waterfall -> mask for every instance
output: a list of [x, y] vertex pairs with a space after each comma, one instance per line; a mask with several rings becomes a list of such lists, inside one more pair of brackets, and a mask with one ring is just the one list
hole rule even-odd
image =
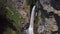
[[30, 24], [28, 29], [28, 33], [30, 34], [34, 34], [33, 29], [34, 17], [35, 11], [34, 11], [36, 6], [33, 6], [31, 15]]

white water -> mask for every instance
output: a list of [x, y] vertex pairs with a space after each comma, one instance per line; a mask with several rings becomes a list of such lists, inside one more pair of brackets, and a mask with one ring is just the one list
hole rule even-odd
[[34, 34], [33, 29], [34, 17], [35, 11], [35, 7], [37, 6], [33, 6], [31, 15], [30, 24], [28, 30], [28, 34]]

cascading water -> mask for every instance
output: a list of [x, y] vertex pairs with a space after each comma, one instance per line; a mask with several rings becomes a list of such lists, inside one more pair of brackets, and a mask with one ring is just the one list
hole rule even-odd
[[30, 24], [28, 30], [28, 34], [34, 34], [33, 29], [33, 28], [34, 16], [35, 11], [34, 11], [36, 6], [33, 6], [31, 15]]
[[33, 27], [34, 20], [35, 8], [37, 6], [33, 6], [31, 14], [31, 16], [29, 28], [23, 31], [23, 34], [34, 34]]

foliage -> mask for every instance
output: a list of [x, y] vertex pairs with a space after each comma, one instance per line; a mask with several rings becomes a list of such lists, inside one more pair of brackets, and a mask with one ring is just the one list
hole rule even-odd
[[[1, 0], [0, 1], [0, 15], [5, 15], [7, 19], [12, 20], [11, 22], [13, 26], [14, 25], [17, 29], [21, 29], [23, 20], [23, 17], [13, 8], [9, 6]], [[3, 28], [7, 31], [4, 32], [4, 34], [9, 34], [10, 33], [11, 34], [11, 29], [9, 28]], [[6, 25], [9, 27], [8, 25], [10, 24]]]
[[18, 13], [15, 9], [12, 9], [8, 7], [6, 7], [7, 11], [6, 13], [7, 17], [8, 18], [14, 21], [13, 24], [14, 25], [18, 28], [21, 28], [19, 27], [23, 25], [21, 25], [22, 23], [21, 22], [23, 21], [23, 17], [19, 14]]
[[8, 28], [7, 28], [5, 32], [2, 34], [12, 34], [12, 29]]

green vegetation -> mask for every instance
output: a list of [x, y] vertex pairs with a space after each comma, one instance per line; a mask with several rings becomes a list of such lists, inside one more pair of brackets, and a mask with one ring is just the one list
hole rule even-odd
[[7, 28], [5, 32], [2, 34], [12, 34], [12, 29], [8, 28]]
[[[15, 26], [17, 30], [20, 29], [21, 29], [23, 20], [22, 14], [21, 16], [15, 9], [10, 6], [9, 6], [1, 0], [0, 3], [0, 16], [3, 15], [1, 16], [6, 16], [7, 19], [10, 19], [8, 20], [6, 21], [9, 21], [8, 23], [7, 26], [9, 27], [2, 27], [2, 30], [4, 28], [5, 29], [4, 34], [11, 34], [12, 28], [9, 28], [10, 25], [8, 24], [10, 23], [14, 24], [12, 25]], [[10, 22], [9, 20], [13, 20], [11, 21]]]
[[8, 7], [6, 7], [7, 11], [6, 14], [8, 19], [9, 18], [11, 20], [13, 20], [13, 25], [17, 27], [15, 28], [21, 28], [19, 27], [23, 25], [20, 25], [23, 23], [21, 23], [23, 20], [22, 14], [21, 16], [15, 9], [12, 9]]

